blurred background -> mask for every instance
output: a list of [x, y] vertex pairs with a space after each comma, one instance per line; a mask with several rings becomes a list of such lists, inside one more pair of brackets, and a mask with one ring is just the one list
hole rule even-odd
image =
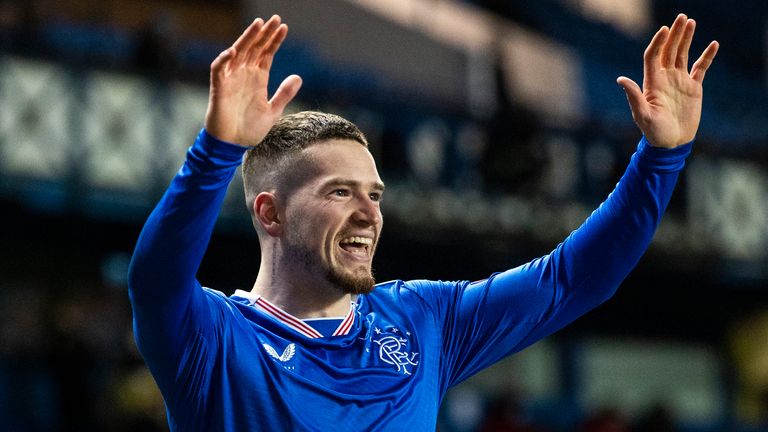
[[[691, 0], [543, 0], [532, 2], [496, 0], [185, 0], [0, 0], [0, 201], [2, 208], [0, 263], [0, 431], [167, 431], [161, 397], [134, 347], [125, 272], [141, 225], [182, 162], [185, 150], [201, 127], [207, 99], [208, 65], [254, 17], [280, 13], [292, 30], [273, 66], [273, 87], [291, 72], [302, 76], [305, 84], [290, 111], [309, 109], [338, 113], [356, 122], [367, 134], [388, 189], [384, 205], [387, 227], [375, 262], [377, 278], [479, 279], [549, 252], [613, 189], [640, 137], [615, 77], [642, 79], [642, 53], [654, 30], [683, 11], [698, 21], [693, 58], [714, 38], [722, 48], [706, 79], [703, 119], [696, 145], [651, 248], [614, 298], [562, 331], [453, 389], [444, 400], [438, 429], [442, 431], [768, 431], [768, 2], [703, 2]], [[199, 276], [203, 284], [229, 293], [250, 287], [258, 270], [259, 247], [242, 200], [239, 178], [233, 184]]]

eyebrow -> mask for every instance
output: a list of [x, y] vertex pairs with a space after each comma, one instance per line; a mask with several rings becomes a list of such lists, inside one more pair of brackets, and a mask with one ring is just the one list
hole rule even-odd
[[[332, 186], [338, 186], [359, 187], [361, 184], [361, 182], [353, 180], [346, 179], [340, 178], [334, 178], [325, 182], [322, 187], [325, 188]], [[385, 190], [385, 186], [383, 182], [377, 181], [372, 184], [372, 189], [382, 192]]]

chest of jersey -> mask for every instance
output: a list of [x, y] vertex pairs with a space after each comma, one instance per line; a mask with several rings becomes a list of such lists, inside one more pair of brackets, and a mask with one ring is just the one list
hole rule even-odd
[[[237, 380], [237, 385], [228, 389], [242, 405], [275, 407], [290, 424], [285, 430], [328, 430], [329, 425], [342, 425], [339, 430], [373, 430], [387, 425], [394, 430], [422, 430], [412, 422], [424, 422], [424, 430], [433, 430], [439, 402], [438, 378], [439, 346], [432, 342], [434, 336], [413, 320], [393, 320], [375, 313], [364, 315], [355, 331], [344, 337], [309, 339], [291, 333], [275, 332], [256, 326], [246, 339], [241, 332], [236, 340], [227, 341], [226, 359], [220, 372]], [[355, 425], [348, 424], [354, 418]]]
[[[369, 394], [374, 390], [380, 392], [397, 391], [420, 382], [429, 376], [430, 356], [436, 348], [420, 338], [419, 333], [412, 322], [394, 322], [373, 313], [361, 318], [362, 322], [358, 329], [345, 337], [332, 337], [313, 340], [282, 334], [274, 334], [259, 328], [253, 329], [253, 335], [247, 342], [240, 340], [236, 342], [240, 347], [239, 351], [258, 358], [258, 369], [277, 374], [285, 374], [299, 380], [307, 381], [328, 389], [351, 394]], [[249, 363], [233, 357], [232, 367]]]

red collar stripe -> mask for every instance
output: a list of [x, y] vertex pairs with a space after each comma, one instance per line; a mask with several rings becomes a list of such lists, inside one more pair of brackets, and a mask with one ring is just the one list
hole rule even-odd
[[352, 326], [354, 322], [355, 312], [356, 308], [354, 302], [348, 314], [333, 334], [333, 336], [347, 335]]
[[[238, 289], [234, 295], [249, 299], [252, 304], [275, 319], [303, 335], [310, 338], [320, 338], [324, 337], [321, 333], [302, 320], [284, 311], [260, 296], [249, 293]], [[349, 334], [355, 320], [357, 304], [352, 302], [348, 313], [331, 336], [340, 336]]]
[[254, 302], [271, 315], [277, 319], [305, 336], [312, 338], [320, 338], [324, 336], [313, 328], [302, 321], [281, 310], [261, 297], [260, 297]]

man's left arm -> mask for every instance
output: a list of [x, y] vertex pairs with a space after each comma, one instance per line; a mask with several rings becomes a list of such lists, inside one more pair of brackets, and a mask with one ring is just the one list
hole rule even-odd
[[648, 246], [670, 198], [698, 127], [701, 110], [703, 78], [719, 47], [715, 41], [711, 43], [688, 73], [687, 56], [696, 23], [681, 14], [670, 28], [663, 27], [655, 34], [644, 55], [644, 89], [622, 76], [617, 81], [625, 89], [634, 118], [644, 135], [624, 175], [611, 195], [587, 220], [550, 254], [519, 267], [493, 276], [481, 282], [456, 284], [450, 305], [444, 311], [445, 357], [454, 357], [450, 370], [449, 386], [456, 383], [506, 355], [519, 350], [556, 331], [609, 298], [636, 264]]

